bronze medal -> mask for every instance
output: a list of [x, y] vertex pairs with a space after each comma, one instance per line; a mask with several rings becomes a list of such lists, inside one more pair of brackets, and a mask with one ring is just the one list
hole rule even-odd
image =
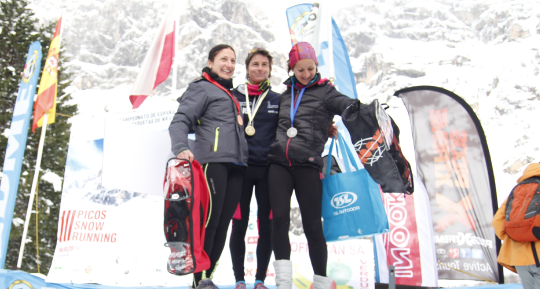
[[253, 136], [255, 133], [255, 128], [253, 126], [249, 125], [245, 128], [246, 135], [247, 134], [249, 136]]
[[243, 119], [241, 115], [239, 115], [237, 116], [238, 124], [241, 126], [243, 126]]

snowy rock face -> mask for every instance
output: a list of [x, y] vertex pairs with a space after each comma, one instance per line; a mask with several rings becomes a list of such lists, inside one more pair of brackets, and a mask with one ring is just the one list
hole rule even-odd
[[[69, 59], [69, 69], [73, 74], [73, 90], [110, 90], [121, 85], [131, 85], [134, 81], [147, 51], [152, 43], [164, 14], [168, 7], [168, 1], [122, 0], [97, 0], [95, 1], [77, 1], [63, 5], [66, 12], [62, 44]], [[178, 89], [185, 88], [191, 81], [200, 76], [201, 70], [206, 64], [209, 50], [216, 44], [226, 43], [234, 47], [237, 55], [237, 68], [235, 76], [245, 77], [244, 59], [248, 51], [255, 47], [269, 47], [269, 43], [274, 41], [273, 33], [261, 25], [250, 13], [245, 4], [236, 0], [225, 1], [192, 1], [184, 8], [179, 19], [178, 60]], [[162, 96], [170, 93], [172, 81], [172, 76], [156, 89], [157, 94]], [[42, 5], [47, 6], [52, 4], [46, 0], [36, 0], [32, 5], [38, 9]], [[284, 55], [272, 50], [280, 64], [287, 60]], [[274, 82], [277, 86], [282, 79], [274, 78]], [[130, 94], [128, 89], [122, 96], [126, 98]]]
[[366, 102], [376, 98], [383, 102], [388, 101], [394, 108], [402, 104], [392, 96], [395, 91], [403, 88], [420, 85], [439, 86], [454, 92], [466, 100], [475, 111], [480, 119], [487, 137], [497, 182], [500, 203], [504, 200], [528, 163], [540, 161], [538, 154], [540, 147], [540, 125], [536, 116], [540, 102], [540, 4], [536, 1], [395, 1], [360, 1], [332, 13], [339, 26], [350, 54], [360, 99]]
[[[540, 102], [540, 5], [538, 0], [505, 1], [415, 0], [366, 1], [335, 2], [332, 14], [341, 31], [348, 49], [360, 99], [366, 103], [376, 98], [383, 102], [388, 102], [394, 108], [400, 106], [400, 101], [393, 97], [394, 91], [407, 87], [421, 85], [439, 86], [456, 93], [468, 102], [480, 118], [487, 137], [497, 182], [500, 202], [506, 196], [527, 164], [540, 161], [540, 122], [536, 121]], [[65, 17], [63, 43], [73, 78], [71, 90], [82, 115], [105, 110], [114, 111], [130, 110], [128, 95], [146, 52], [150, 46], [167, 7], [168, 1], [132, 0], [108, 0], [74, 1], [32, 0], [32, 7], [42, 19], [55, 7], [64, 9]], [[280, 83], [287, 77], [286, 64], [290, 43], [284, 37], [285, 9], [295, 4], [284, 1], [261, 4], [254, 0], [189, 0], [179, 19], [177, 94], [171, 98], [178, 97], [191, 81], [199, 76], [206, 63], [209, 49], [218, 43], [227, 43], [235, 47], [238, 63], [235, 73], [235, 85], [245, 81], [245, 56], [252, 47], [266, 47], [275, 56], [271, 83], [280, 91]], [[170, 78], [156, 89], [156, 97], [171, 97], [172, 74]], [[57, 21], [49, 16], [49, 21]]]

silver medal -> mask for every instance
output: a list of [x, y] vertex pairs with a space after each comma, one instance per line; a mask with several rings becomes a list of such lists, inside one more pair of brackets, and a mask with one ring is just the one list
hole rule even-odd
[[290, 138], [294, 138], [297, 134], [297, 129], [293, 127], [290, 127], [287, 131], [287, 136]]

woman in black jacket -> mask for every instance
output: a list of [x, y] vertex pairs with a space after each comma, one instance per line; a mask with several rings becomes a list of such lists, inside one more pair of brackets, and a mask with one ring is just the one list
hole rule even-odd
[[271, 244], [271, 236], [272, 226], [270, 218], [270, 207], [268, 183], [268, 164], [267, 157], [270, 146], [275, 141], [279, 110], [280, 94], [271, 90], [269, 79], [271, 75], [272, 57], [268, 51], [262, 48], [253, 48], [245, 59], [248, 83], [238, 86], [233, 92], [240, 102], [244, 113], [245, 132], [249, 150], [248, 167], [244, 173], [242, 193], [240, 204], [233, 220], [230, 242], [230, 249], [236, 283], [236, 289], [246, 289], [244, 277], [244, 265], [246, 246], [244, 241], [248, 225], [251, 200], [254, 186], [258, 207], [258, 228], [259, 236], [256, 250], [257, 270], [255, 277], [255, 289], [266, 289], [264, 283], [272, 251]]
[[[179, 100], [180, 105], [169, 127], [173, 152], [178, 158], [187, 159], [191, 162], [195, 159], [202, 164], [205, 174], [210, 194], [210, 210], [206, 227], [206, 233], [204, 243], [204, 251], [208, 254], [211, 264], [208, 270], [194, 274], [194, 287], [209, 289], [218, 289], [211, 280], [216, 264], [220, 257], [225, 244], [228, 227], [240, 199], [244, 171], [247, 165], [247, 144], [244, 134], [244, 123], [239, 102], [231, 92], [233, 87], [231, 78], [235, 70], [236, 56], [232, 46], [221, 44], [212, 48], [209, 53], [207, 65], [203, 70], [201, 78], [191, 83], [185, 92]], [[187, 134], [194, 129], [196, 136], [195, 145], [193, 154], [189, 149]]]
[[276, 260], [274, 264], [278, 289], [290, 289], [292, 285], [292, 264], [290, 260], [290, 243], [288, 235], [290, 219], [290, 200], [294, 189], [299, 206], [304, 230], [308, 242], [310, 258], [314, 272], [314, 289], [329, 289], [332, 282], [330, 278], [326, 277], [327, 253], [326, 241], [323, 233], [321, 220], [322, 192], [321, 170], [323, 165], [321, 156], [331, 127], [334, 115], [339, 115], [350, 105], [358, 102], [340, 93], [326, 80], [321, 78], [317, 71], [317, 60], [315, 52], [308, 42], [299, 42], [293, 46], [289, 54], [289, 72], [293, 71], [294, 75], [285, 81], [287, 89], [281, 96], [279, 119], [276, 140], [272, 145], [268, 157], [270, 164], [269, 170], [270, 200], [273, 213], [273, 221], [272, 244]]

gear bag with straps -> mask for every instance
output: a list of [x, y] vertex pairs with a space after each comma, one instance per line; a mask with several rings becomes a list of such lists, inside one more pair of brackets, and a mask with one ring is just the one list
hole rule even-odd
[[535, 242], [540, 240], [540, 177], [531, 177], [519, 183], [513, 189], [508, 198], [505, 210], [505, 230], [509, 237], [518, 242], [531, 242], [534, 257], [536, 262], [536, 266], [540, 268], [540, 264], [536, 250]]

